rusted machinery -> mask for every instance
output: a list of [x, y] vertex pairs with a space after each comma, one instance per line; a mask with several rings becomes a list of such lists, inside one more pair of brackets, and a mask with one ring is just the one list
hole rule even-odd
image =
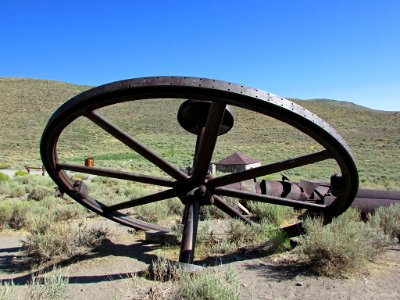
[[[298, 183], [289, 182], [285, 177], [280, 181], [270, 181], [262, 180], [259, 182], [254, 181], [254, 182], [243, 184], [243, 182], [232, 184], [228, 186], [231, 189], [257, 192], [257, 193], [271, 196], [288, 198], [294, 200], [304, 201], [316, 203], [323, 203], [328, 204], [335, 200], [335, 196], [331, 193], [332, 184], [327, 182], [307, 181], [302, 181]], [[384, 207], [396, 204], [396, 205], [400, 205], [400, 192], [394, 191], [363, 189], [359, 189], [356, 196], [351, 205], [351, 207], [356, 208], [365, 217], [369, 214], [374, 212], [379, 207]]]
[[[258, 201], [304, 209], [323, 215], [328, 219], [340, 214], [350, 206], [358, 192], [358, 173], [350, 148], [334, 128], [312, 113], [295, 103], [260, 90], [222, 81], [201, 78], [185, 77], [153, 77], [133, 79], [111, 83], [83, 92], [62, 105], [51, 117], [44, 131], [41, 142], [41, 155], [46, 170], [62, 191], [89, 209], [107, 218], [127, 226], [138, 229], [167, 231], [171, 229], [145, 222], [123, 213], [122, 210], [175, 197], [179, 198], [185, 206], [183, 214], [183, 235], [179, 262], [193, 263], [200, 207], [204, 205], [213, 205], [232, 217], [238, 218], [247, 223], [253, 223], [250, 219], [224, 200], [224, 196], [247, 200]], [[227, 133], [233, 126], [234, 120], [231, 108], [235, 106], [274, 118], [290, 125], [306, 134], [324, 148], [320, 151], [265, 165], [248, 170], [213, 178], [208, 171], [218, 136]], [[168, 100], [177, 98], [186, 100], [180, 107], [178, 113], [178, 121], [183, 128], [197, 136], [193, 165], [189, 173], [182, 171], [151, 150], [100, 114], [98, 109], [127, 101], [158, 99]], [[164, 171], [170, 178], [165, 178], [105, 168], [63, 163], [58, 157], [57, 146], [60, 135], [66, 128], [80, 117], [86, 118]], [[66, 171], [73, 171], [159, 186], [161, 191], [114, 205], [107, 205], [93, 198], [86, 184], [81, 181], [70, 178]], [[255, 186], [254, 192], [237, 189], [234, 184], [303, 166], [317, 163], [326, 160], [333, 160], [340, 173], [325, 179], [327, 184], [323, 185], [305, 181], [297, 184], [287, 183], [262, 182]]]

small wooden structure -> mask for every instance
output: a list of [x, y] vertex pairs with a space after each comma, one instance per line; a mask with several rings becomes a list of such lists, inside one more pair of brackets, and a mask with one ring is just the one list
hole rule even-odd
[[217, 171], [226, 172], [237, 172], [246, 170], [257, 167], [261, 165], [260, 161], [247, 155], [243, 153], [237, 152], [235, 152], [235, 153], [216, 163], [216, 169]]

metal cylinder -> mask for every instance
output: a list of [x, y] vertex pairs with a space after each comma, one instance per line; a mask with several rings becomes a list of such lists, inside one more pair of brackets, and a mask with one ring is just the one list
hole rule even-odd
[[91, 156], [90, 158], [86, 158], [85, 161], [85, 166], [90, 167], [94, 167], [94, 160]]
[[365, 189], [360, 189], [358, 192], [356, 197], [353, 202], [351, 206], [359, 210], [365, 214], [369, 213], [373, 213], [377, 208], [382, 206], [385, 207], [391, 205], [400, 205], [400, 192], [392, 191], [377, 190]]

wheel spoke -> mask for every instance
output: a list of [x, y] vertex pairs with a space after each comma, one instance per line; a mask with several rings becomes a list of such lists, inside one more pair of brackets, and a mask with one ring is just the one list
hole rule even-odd
[[199, 142], [197, 154], [195, 158], [193, 174], [193, 178], [198, 180], [202, 180], [206, 177], [208, 170], [209, 166], [214, 150], [225, 111], [226, 105], [221, 103], [213, 102], [211, 105], [207, 119], [203, 136], [201, 137]]
[[167, 199], [172, 198], [178, 195], [178, 192], [174, 189], [171, 189], [163, 191], [153, 194], [149, 195], [139, 198], [109, 206], [108, 207], [107, 209], [111, 211], [115, 211], [128, 208], [151, 203], [156, 202]]
[[254, 224], [251, 220], [241, 214], [241, 212], [227, 203], [219, 197], [215, 195], [214, 196], [214, 205], [223, 211], [231, 217], [236, 218], [238, 218], [248, 224]]
[[85, 115], [85, 116], [104, 130], [148, 160], [157, 166], [162, 170], [177, 180], [181, 180], [189, 178], [188, 176], [177, 168], [147, 148], [138, 141], [132, 137], [127, 133], [113, 124], [108, 120], [97, 113], [92, 111]]
[[170, 230], [171, 229], [155, 224], [148, 223], [137, 219], [134, 219], [126, 215], [122, 214], [118, 212], [114, 212], [110, 214], [105, 214], [104, 217], [106, 217], [121, 224], [138, 230], [154, 230], [158, 231], [169, 232]]
[[234, 183], [242, 181], [248, 180], [291, 169], [315, 163], [331, 158], [330, 153], [326, 150], [324, 150], [319, 152], [275, 163], [258, 167], [240, 172], [234, 173], [211, 179], [208, 181], [207, 185], [212, 188], [224, 186]]
[[213, 192], [218, 195], [237, 198], [240, 199], [256, 201], [264, 202], [279, 205], [283, 205], [292, 207], [296, 208], [319, 209], [319, 210], [324, 209], [327, 205], [323, 205], [312, 203], [302, 201], [298, 201], [279, 197], [263, 195], [247, 192], [242, 191], [223, 188], [216, 188]]
[[120, 179], [156, 185], [170, 187], [175, 187], [175, 181], [169, 179], [165, 179], [153, 176], [143, 175], [139, 175], [131, 173], [121, 171], [117, 171], [104, 168], [91, 167], [62, 163], [57, 164], [57, 168], [70, 171], [78, 172], [95, 175]]
[[196, 197], [193, 197], [191, 202], [190, 200], [186, 205], [184, 219], [184, 225], [180, 253], [179, 262], [192, 264], [194, 259], [195, 249], [195, 245], [197, 234], [199, 216], [200, 202]]

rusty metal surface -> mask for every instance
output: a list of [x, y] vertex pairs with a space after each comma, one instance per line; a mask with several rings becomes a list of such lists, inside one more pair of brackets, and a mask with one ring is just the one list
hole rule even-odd
[[377, 190], [368, 189], [359, 189], [356, 197], [359, 198], [364, 198], [381, 199], [396, 200], [400, 200], [400, 192], [398, 191]]
[[[326, 183], [307, 181], [302, 181], [298, 183], [293, 183], [285, 181], [263, 181], [254, 183], [257, 188], [257, 192], [264, 195], [287, 198], [293, 200], [298, 200], [310, 202], [323, 203], [327, 205], [331, 204], [335, 199], [330, 192], [330, 186]], [[363, 214], [373, 213], [380, 207], [386, 207], [392, 205], [400, 205], [400, 192], [394, 191], [364, 189], [360, 189], [351, 205], [354, 208], [358, 210]], [[241, 190], [245, 191], [240, 184], [234, 184], [227, 186], [227, 188]]]
[[364, 214], [373, 213], [376, 209], [380, 207], [384, 207], [392, 205], [400, 205], [400, 192], [392, 191], [377, 190], [365, 189], [360, 189], [358, 192], [356, 197], [351, 206], [359, 210]]
[[[44, 131], [41, 141], [41, 155], [43, 163], [52, 179], [56, 182], [60, 189], [81, 204], [95, 212], [114, 221], [135, 228], [165, 231], [169, 229], [158, 225], [144, 222], [123, 213], [119, 210], [175, 197], [179, 197], [186, 207], [184, 214], [185, 230], [181, 253], [183, 261], [192, 261], [198, 220], [198, 206], [213, 204], [232, 217], [251, 223], [239, 210], [225, 202], [220, 196], [226, 196], [314, 210], [319, 211], [330, 217], [340, 214], [348, 208], [356, 195], [358, 187], [358, 175], [353, 156], [347, 144], [334, 128], [317, 116], [297, 104], [264, 91], [233, 83], [203, 78], [183, 77], [150, 77], [120, 81], [108, 84], [83, 92], [62, 105], [51, 117]], [[324, 150], [240, 172], [211, 179], [208, 173], [209, 167], [218, 136], [228, 131], [234, 124], [233, 115], [230, 111], [230, 106], [235, 106], [275, 118], [305, 133], [324, 148]], [[204, 104], [209, 102], [199, 118], [184, 106], [178, 114], [178, 118], [185, 129], [198, 135], [197, 139], [192, 171], [187, 174], [154, 152], [107, 119], [100, 115], [96, 110], [103, 107], [128, 101], [152, 99], [162, 99], [166, 101], [177, 98], [182, 99], [194, 99]], [[116, 139], [151, 162], [171, 177], [167, 179], [103, 168], [82, 166], [63, 163], [58, 159], [57, 146], [59, 138], [64, 129], [80, 117], [85, 117], [111, 135]], [[258, 185], [254, 190], [241, 191], [224, 187], [237, 184], [243, 181], [323, 161], [329, 159], [334, 160], [341, 173], [335, 178], [335, 188], [338, 192], [331, 203], [313, 203], [305, 201], [303, 192], [299, 186], [293, 187], [288, 183], [283, 183], [279, 195], [262, 195], [256, 192], [262, 188]], [[109, 206], [91, 197], [86, 187], [68, 176], [67, 169], [86, 173], [157, 185], [164, 188], [154, 194]], [[202, 196], [191, 198], [190, 191], [202, 192]]]
[[[181, 104], [178, 110], [177, 117], [178, 121], [182, 128], [193, 134], [198, 135], [201, 128], [205, 127], [206, 123], [206, 119], [211, 106], [211, 102], [192, 99], [189, 99]], [[234, 123], [234, 115], [232, 110], [230, 106], [227, 106], [225, 110], [222, 122], [219, 131], [219, 135], [222, 135], [226, 133], [233, 127]]]
[[380, 199], [372, 198], [362, 198], [356, 197], [351, 206], [352, 207], [357, 209], [363, 214], [373, 213], [380, 207], [386, 207], [392, 205], [400, 205], [400, 199], [392, 199], [378, 198]]
[[186, 263], [193, 263], [195, 251], [195, 246], [197, 234], [200, 207], [201, 197], [195, 190], [193, 193], [191, 193], [186, 197], [188, 202], [185, 209], [183, 219], [183, 231], [182, 236], [181, 249], [179, 258], [179, 262]]

